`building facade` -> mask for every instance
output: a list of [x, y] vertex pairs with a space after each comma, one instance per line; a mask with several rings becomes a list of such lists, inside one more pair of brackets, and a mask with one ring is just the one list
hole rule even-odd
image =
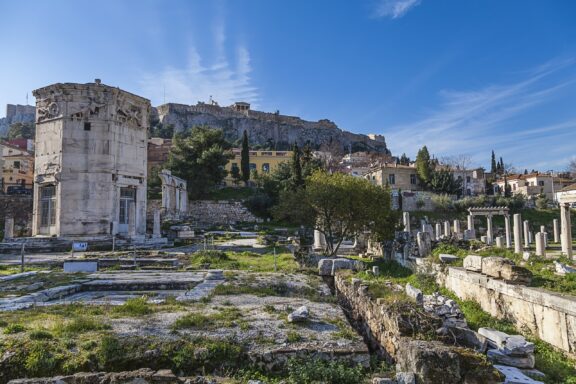
[[545, 195], [551, 201], [555, 199], [555, 193], [570, 185], [570, 180], [565, 179], [548, 174], [542, 173], [532, 173], [528, 174], [516, 174], [507, 176], [506, 181], [503, 178], [496, 181], [496, 191], [504, 192], [506, 183], [508, 184], [513, 195], [521, 194], [525, 196], [525, 197], [534, 198], [541, 194]]
[[417, 175], [417, 171], [415, 165], [403, 165], [395, 163], [385, 163], [377, 167], [373, 168], [368, 172], [364, 174], [365, 178], [375, 185], [382, 186], [389, 186], [393, 192], [399, 190], [406, 191], [418, 191], [422, 190], [419, 179]]
[[0, 158], [1, 172], [0, 190], [6, 193], [10, 193], [15, 188], [28, 190], [32, 190], [34, 175], [34, 154], [31, 152], [18, 146], [11, 145], [7, 142], [0, 145]]
[[133, 237], [142, 236], [146, 234], [147, 145], [150, 105], [149, 100], [104, 84], [97, 80], [89, 84], [60, 83], [37, 89], [33, 93], [36, 98], [36, 130], [34, 179], [33, 236], [46, 236], [96, 238], [118, 233]]
[[468, 169], [450, 168], [450, 171], [453, 175], [455, 180], [460, 180], [462, 188], [461, 196], [475, 196], [484, 195], [486, 192], [486, 176], [483, 168], [472, 169]]
[[[250, 171], [258, 171], [258, 174], [269, 173], [275, 170], [280, 163], [290, 161], [292, 156], [292, 151], [279, 151], [257, 150], [251, 150], [249, 153]], [[232, 169], [237, 167], [240, 171], [241, 161], [241, 149], [235, 148], [232, 151], [235, 157], [229, 161], [225, 167], [228, 172], [228, 174], [224, 180], [225, 186], [234, 186], [236, 185], [232, 176]]]

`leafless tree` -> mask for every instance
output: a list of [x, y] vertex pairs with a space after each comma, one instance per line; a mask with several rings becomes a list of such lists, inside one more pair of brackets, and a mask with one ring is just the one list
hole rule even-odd
[[576, 177], [576, 158], [572, 158], [574, 159], [571, 159], [568, 165], [568, 170], [573, 178]]

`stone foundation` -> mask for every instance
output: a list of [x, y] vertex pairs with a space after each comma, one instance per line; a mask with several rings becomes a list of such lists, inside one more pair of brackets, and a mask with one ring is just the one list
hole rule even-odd
[[419, 383], [495, 383], [501, 381], [497, 372], [482, 356], [470, 349], [445, 344], [440, 341], [429, 341], [430, 335], [435, 335], [435, 331], [442, 323], [440, 318], [418, 312], [417, 306], [409, 303], [388, 303], [372, 299], [358, 281], [349, 282], [346, 274], [337, 273], [335, 277], [335, 289], [340, 303], [352, 323], [363, 336], [371, 349], [389, 362], [395, 362], [398, 371], [414, 373]]
[[484, 275], [457, 267], [449, 267], [447, 272], [438, 275], [439, 282], [452, 291], [460, 298], [466, 300], [473, 300], [481, 305], [483, 310], [500, 319], [507, 319], [515, 323], [518, 328], [527, 328], [539, 338], [572, 355], [576, 355], [576, 297], [554, 293], [541, 289], [512, 284]]
[[193, 201], [190, 203], [188, 215], [192, 222], [197, 226], [225, 225], [234, 224], [241, 222], [261, 222], [262, 220], [253, 215], [247, 208], [243, 206], [241, 202], [235, 201], [220, 201], [200, 200], [198, 201]]

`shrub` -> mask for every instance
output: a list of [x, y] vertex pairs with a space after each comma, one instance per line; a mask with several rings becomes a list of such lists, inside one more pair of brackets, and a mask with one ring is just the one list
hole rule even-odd
[[125, 354], [124, 349], [117, 338], [111, 335], [105, 335], [102, 340], [96, 354], [99, 364], [102, 369], [109, 369], [113, 368], [114, 362], [122, 359]]
[[147, 296], [141, 297], [128, 299], [125, 303], [121, 305], [114, 308], [113, 311], [114, 313], [132, 316], [143, 316], [152, 313], [152, 309], [147, 302]]
[[53, 339], [53, 335], [49, 332], [45, 330], [40, 329], [31, 331], [29, 335], [30, 339], [35, 340], [49, 340]]
[[35, 342], [30, 346], [28, 355], [25, 362], [25, 368], [30, 376], [51, 376], [58, 364], [56, 357], [49, 343], [45, 342]]
[[293, 343], [298, 342], [302, 340], [302, 337], [298, 332], [294, 331], [289, 331], [287, 334], [287, 340], [289, 343]]
[[7, 325], [2, 333], [7, 334], [14, 334], [23, 332], [27, 329], [21, 324], [15, 323]]
[[296, 384], [311, 384], [315, 383], [338, 384], [355, 384], [361, 382], [365, 374], [361, 366], [350, 367], [341, 362], [317, 360], [290, 359], [288, 363], [288, 382]]
[[434, 194], [431, 199], [436, 209], [447, 211], [452, 208], [453, 204], [453, 202], [451, 198], [446, 194], [440, 194], [442, 195]]

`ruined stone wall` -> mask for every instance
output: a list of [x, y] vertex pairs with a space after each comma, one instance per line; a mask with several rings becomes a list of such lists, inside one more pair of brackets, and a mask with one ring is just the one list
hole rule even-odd
[[262, 220], [253, 215], [247, 208], [243, 206], [241, 202], [235, 201], [222, 201], [200, 200], [198, 201], [191, 201], [189, 206], [188, 217], [195, 225], [200, 226], [223, 225], [235, 224], [241, 222], [261, 222]]
[[[0, 195], [0, 227], [3, 233], [5, 218], [8, 217], [13, 217], [15, 225], [15, 236], [27, 236], [31, 234], [32, 204], [32, 196], [14, 195]], [[0, 241], [2, 240], [3, 236], [0, 236]]]
[[340, 303], [348, 318], [364, 337], [370, 348], [391, 362], [395, 362], [397, 371], [414, 372], [419, 383], [490, 383], [497, 382], [494, 369], [484, 361], [483, 357], [469, 349], [444, 344], [440, 341], [433, 341], [421, 336], [435, 334], [435, 330], [441, 326], [441, 320], [427, 319], [418, 316], [409, 304], [390, 303], [383, 299], [374, 300], [367, 293], [367, 287], [362, 285], [358, 278], [349, 282], [346, 273], [338, 272], [334, 278], [334, 286]]
[[570, 354], [576, 355], [576, 298], [569, 296], [551, 292], [541, 289], [509, 284], [501, 280], [494, 279], [482, 274], [455, 267], [450, 267], [445, 274], [439, 274], [440, 283], [452, 291], [460, 298], [466, 300], [473, 300], [481, 305], [483, 310], [498, 318], [511, 320], [518, 328], [526, 327], [541, 339]]
[[207, 125], [214, 128], [222, 129], [227, 140], [234, 143], [242, 138], [243, 130], [247, 131], [250, 144], [281, 150], [288, 150], [293, 143], [297, 143], [301, 146], [309, 142], [314, 146], [325, 144], [335, 143], [343, 150], [347, 150], [349, 145], [359, 150], [368, 150], [389, 154], [385, 141], [381, 140], [374, 140], [365, 135], [357, 134], [341, 130], [332, 122], [328, 120], [321, 120], [316, 122], [306, 121], [296, 117], [256, 111], [240, 112], [230, 108], [204, 104], [200, 104], [193, 106], [178, 104], [165, 104], [160, 106], [153, 112], [153, 116], [158, 116], [158, 121], [165, 125], [172, 124], [177, 132], [182, 132], [196, 125]]

